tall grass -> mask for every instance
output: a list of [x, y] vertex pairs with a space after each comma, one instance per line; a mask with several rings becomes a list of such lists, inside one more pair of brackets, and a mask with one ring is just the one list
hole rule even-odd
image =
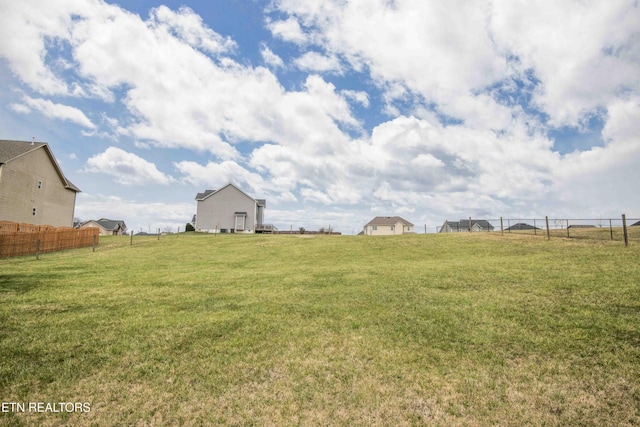
[[95, 253], [85, 249], [33, 257], [0, 260], [0, 397], [3, 402], [89, 402], [90, 412], [56, 413], [0, 413], [1, 425], [481, 425], [631, 425], [640, 423], [640, 253], [636, 244], [626, 248], [619, 242], [571, 240], [480, 233], [472, 234], [382, 237], [360, 236], [260, 236], [183, 234], [131, 243], [128, 238], [103, 238]]

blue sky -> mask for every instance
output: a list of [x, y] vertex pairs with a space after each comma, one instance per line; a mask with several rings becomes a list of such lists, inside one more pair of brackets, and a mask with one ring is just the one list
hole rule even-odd
[[313, 229], [330, 226], [346, 234], [356, 233], [375, 215], [399, 215], [432, 231], [446, 219], [468, 218], [598, 217], [640, 216], [640, 198], [635, 195], [640, 172], [640, 14], [636, 1], [557, 2], [467, 1], [384, 0], [270, 1], [234, 0], [219, 2], [52, 0], [45, 3], [27, 0], [0, 4], [0, 139], [48, 141], [65, 174], [81, 189], [75, 215], [83, 220], [104, 217], [124, 220], [133, 231], [183, 227], [196, 211], [195, 194], [233, 182], [256, 198], [267, 198], [266, 221], [277, 226]]

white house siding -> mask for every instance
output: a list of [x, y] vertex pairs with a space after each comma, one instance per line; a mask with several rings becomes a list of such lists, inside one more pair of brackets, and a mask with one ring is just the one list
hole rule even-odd
[[[227, 185], [204, 199], [197, 202], [196, 230], [204, 232], [220, 232], [223, 230], [230, 232], [253, 233], [256, 222], [256, 201], [231, 185]], [[236, 212], [245, 212], [244, 229], [240, 230], [236, 228], [237, 224], [237, 216]]]
[[0, 166], [0, 220], [59, 227], [63, 226], [72, 227], [73, 221], [76, 197], [76, 191], [66, 188], [61, 178], [44, 148], [31, 151]]

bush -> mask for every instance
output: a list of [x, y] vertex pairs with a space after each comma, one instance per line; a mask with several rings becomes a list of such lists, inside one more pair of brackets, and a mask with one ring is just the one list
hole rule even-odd
[[191, 223], [187, 223], [185, 229], [186, 232], [195, 231], [195, 230], [194, 226]]

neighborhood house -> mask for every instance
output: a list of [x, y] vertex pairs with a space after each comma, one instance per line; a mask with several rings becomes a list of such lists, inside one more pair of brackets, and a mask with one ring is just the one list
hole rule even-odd
[[443, 225], [439, 231], [440, 233], [461, 232], [466, 232], [491, 231], [495, 229], [488, 221], [484, 220], [466, 220], [462, 219], [459, 221], [445, 221]]
[[198, 193], [196, 197], [197, 205], [197, 210], [194, 227], [196, 231], [214, 233], [249, 233], [260, 232], [264, 230], [264, 212], [267, 202], [263, 199], [255, 199], [231, 183], [217, 190], [207, 190], [202, 193]]
[[377, 216], [364, 226], [363, 234], [368, 235], [394, 235], [414, 233], [414, 224], [398, 216]]
[[48, 225], [56, 227], [73, 227], [76, 196], [80, 190], [65, 177], [47, 143], [18, 141], [0, 140], [0, 221], [7, 221], [40, 225]]
[[97, 220], [90, 220], [80, 224], [78, 228], [98, 227], [100, 235], [125, 235], [127, 232], [127, 228], [125, 222], [121, 220], [114, 220], [103, 218]]

